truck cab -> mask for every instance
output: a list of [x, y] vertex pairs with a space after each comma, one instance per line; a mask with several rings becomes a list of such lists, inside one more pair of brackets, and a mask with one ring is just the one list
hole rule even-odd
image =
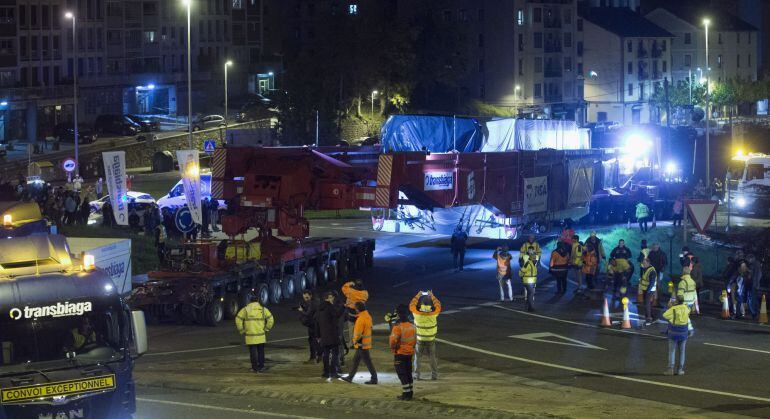
[[93, 258], [86, 254], [80, 262], [71, 254], [65, 236], [38, 234], [24, 237], [11, 237], [0, 240], [0, 356], [0, 419], [28, 417], [37, 418], [79, 417], [90, 418], [106, 417], [115, 418], [131, 417], [135, 410], [135, 392], [132, 372], [135, 358], [147, 351], [147, 340], [143, 312], [132, 312], [119, 294], [108, 273], [94, 266]]
[[740, 153], [732, 158], [728, 166], [727, 181], [731, 210], [740, 213], [751, 213], [764, 216], [770, 215], [770, 155], [755, 153], [744, 154]]

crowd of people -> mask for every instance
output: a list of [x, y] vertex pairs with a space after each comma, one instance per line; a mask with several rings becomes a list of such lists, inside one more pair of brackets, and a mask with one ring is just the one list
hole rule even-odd
[[[370, 377], [364, 384], [375, 385], [379, 382], [376, 368], [370, 354], [373, 347], [373, 319], [367, 308], [369, 294], [361, 280], [344, 282], [339, 292], [330, 290], [317, 295], [313, 291], [304, 290], [298, 307], [299, 321], [307, 329], [309, 357], [306, 364], [322, 364], [321, 377], [330, 382], [337, 379], [352, 383], [362, 362], [368, 370]], [[438, 329], [437, 318], [441, 311], [441, 303], [431, 291], [420, 291], [406, 304], [400, 304], [384, 317], [390, 328], [389, 348], [393, 356], [394, 369], [402, 385], [402, 394], [398, 396], [399, 400], [413, 400], [413, 380], [421, 380], [424, 370], [422, 360], [427, 359], [431, 380], [438, 380], [438, 366], [435, 342]], [[256, 373], [266, 372], [264, 350], [267, 334], [274, 325], [274, 318], [271, 312], [259, 303], [257, 294], [253, 294], [251, 303], [240, 310], [235, 319], [236, 327], [249, 349], [252, 371]], [[347, 374], [343, 373], [346, 357], [354, 350]]]

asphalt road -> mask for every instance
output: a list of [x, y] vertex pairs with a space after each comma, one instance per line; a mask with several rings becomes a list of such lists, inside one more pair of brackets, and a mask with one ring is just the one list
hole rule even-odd
[[[750, 323], [717, 320], [715, 307], [706, 308], [706, 314], [694, 319], [696, 334], [687, 343], [686, 376], [667, 377], [663, 375], [667, 360], [667, 341], [661, 333], [666, 326], [659, 324], [640, 329], [632, 312], [632, 331], [598, 328], [600, 303], [572, 297], [573, 283], [565, 296], [556, 296], [553, 281], [541, 280], [538, 285], [535, 313], [524, 312], [522, 300], [500, 303], [491, 254], [495, 243], [480, 243], [467, 250], [465, 271], [457, 273], [452, 270], [447, 237], [372, 232], [368, 220], [326, 220], [313, 222], [311, 230], [314, 235], [376, 237], [375, 268], [364, 275], [370, 292], [370, 310], [376, 320], [399, 303], [405, 303], [419, 290], [432, 289], [442, 301], [445, 310], [440, 318], [441, 359], [524, 377], [603, 392], [609, 397], [614, 394], [678, 404], [712, 411], [770, 418], [770, 386], [766, 377], [770, 369], [770, 328]], [[233, 328], [223, 325], [215, 329], [188, 325], [163, 325], [150, 327], [152, 352], [140, 360], [142, 364], [172, 356], [192, 359], [202, 354], [226, 357], [239, 350], [240, 339]], [[245, 415], [252, 413], [158, 402], [149, 399], [187, 402], [187, 396], [160, 391], [138, 399], [140, 414], [159, 415], [190, 413], [218, 417]], [[279, 322], [272, 332], [268, 351], [280, 350], [281, 345], [303, 345], [305, 332], [287, 303], [271, 308]], [[249, 409], [225, 397], [208, 398], [205, 403], [237, 409]], [[303, 414], [302, 408], [284, 410], [278, 405], [271, 411], [292, 414]], [[619, 307], [613, 300], [612, 318], [618, 322], [622, 315]], [[521, 287], [517, 286], [514, 293], [521, 294]], [[547, 277], [545, 270], [541, 270], [541, 278]]]

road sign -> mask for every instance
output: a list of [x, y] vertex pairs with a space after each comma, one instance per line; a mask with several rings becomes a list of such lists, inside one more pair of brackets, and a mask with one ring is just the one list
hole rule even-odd
[[212, 140], [204, 140], [204, 152], [210, 154], [214, 153], [216, 146], [216, 140], [210, 139]]
[[175, 225], [178, 230], [183, 233], [187, 233], [191, 232], [195, 228], [195, 224], [193, 220], [192, 215], [188, 207], [183, 207], [178, 210], [175, 215]]
[[508, 336], [511, 338], [521, 339], [526, 340], [545, 343], [562, 345], [571, 346], [588, 349], [605, 350], [606, 349], [578, 340], [570, 338], [549, 332], [542, 332], [540, 333], [533, 333]]
[[77, 165], [75, 159], [71, 157], [68, 157], [62, 161], [62, 167], [66, 172], [70, 173], [74, 171]]
[[707, 229], [713, 220], [717, 207], [719, 201], [711, 200], [685, 200], [685, 204], [691, 219], [697, 230], [703, 235]]

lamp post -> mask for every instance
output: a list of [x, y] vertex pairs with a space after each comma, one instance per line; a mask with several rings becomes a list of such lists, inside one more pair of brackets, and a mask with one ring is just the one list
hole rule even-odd
[[517, 84], [516, 86], [515, 84], [514, 106], [515, 114], [514, 116], [518, 115], [518, 102], [520, 98], [520, 96], [521, 86]]
[[229, 60], [224, 63], [224, 101], [225, 113], [224, 117], [225, 129], [226, 131], [228, 124], [228, 69], [233, 63]]
[[710, 128], [709, 124], [710, 118], [710, 104], [709, 79], [710, 75], [709, 54], [709, 41], [708, 37], [709, 31], [710, 20], [707, 18], [702, 21], [705, 28], [705, 41], [706, 63], [706, 155], [706, 182], [710, 182]]
[[74, 172], [77, 176], [79, 173], [79, 147], [78, 118], [78, 86], [77, 82], [78, 72], [77, 44], [76, 29], [76, 16], [71, 12], [66, 12], [64, 17], [72, 20], [73, 59], [73, 106], [74, 140], [75, 168]]
[[730, 188], [731, 174], [729, 170], [728, 170], [725, 177], [725, 198], [727, 202], [727, 222], [725, 232], [730, 233], [731, 213], [731, 197]]
[[268, 90], [269, 92], [275, 89], [275, 85], [274, 72], [270, 71], [268, 74], [270, 78], [269, 81], [269, 86]]
[[370, 114], [373, 119], [374, 98], [378, 93], [378, 91], [377, 90], [373, 90], [371, 94], [371, 110]]
[[674, 235], [673, 227], [666, 231], [666, 234], [669, 240], [669, 257], [672, 259], [669, 264], [669, 277], [670, 279], [672, 275], [673, 257], [673, 244], [672, 246]]
[[183, 4], [186, 6], [187, 12], [187, 76], [188, 122], [188, 145], [189, 149], [192, 149], [192, 134], [193, 130], [192, 115], [192, 104], [191, 71], [191, 4], [192, 0], [183, 0]]
[[690, 69], [688, 69], [688, 76], [689, 96], [689, 105], [692, 106], [692, 70]]

